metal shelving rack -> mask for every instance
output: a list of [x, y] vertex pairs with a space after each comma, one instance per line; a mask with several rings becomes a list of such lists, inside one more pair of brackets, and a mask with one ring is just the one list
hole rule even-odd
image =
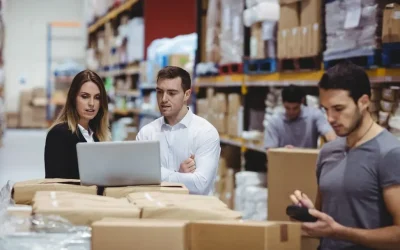
[[52, 106], [51, 102], [52, 96], [54, 89], [54, 73], [52, 70], [53, 63], [52, 46], [53, 42], [58, 40], [65, 41], [74, 41], [84, 39], [83, 37], [71, 36], [54, 36], [54, 29], [76, 28], [77, 29], [82, 27], [81, 22], [61, 22], [63, 21], [57, 22], [51, 22], [47, 24], [47, 78], [46, 89], [48, 102], [47, 105], [47, 121], [52, 121]]

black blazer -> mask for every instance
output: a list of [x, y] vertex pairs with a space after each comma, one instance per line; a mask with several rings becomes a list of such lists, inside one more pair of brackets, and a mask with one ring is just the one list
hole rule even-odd
[[[49, 131], [46, 138], [45, 151], [45, 178], [53, 178], [76, 179], [80, 179], [79, 175], [77, 155], [76, 146], [78, 142], [87, 142], [78, 127], [77, 130], [78, 134], [74, 133], [69, 129], [68, 124], [64, 123], [55, 126]], [[94, 135], [93, 136], [94, 141], [99, 142], [98, 138]]]

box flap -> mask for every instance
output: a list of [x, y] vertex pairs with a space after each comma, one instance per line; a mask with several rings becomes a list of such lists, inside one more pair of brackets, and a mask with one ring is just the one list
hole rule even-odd
[[94, 223], [93, 222], [93, 226], [133, 226], [154, 227], [183, 227], [190, 223], [186, 220], [157, 220], [147, 219], [149, 220], [143, 219], [132, 219], [120, 218], [116, 218], [106, 217], [108, 218], [103, 218], [103, 219]]
[[291, 148], [293, 149], [287, 148], [272, 148], [268, 150], [268, 153], [292, 153], [297, 154], [295, 153], [306, 154], [317, 154], [321, 151], [318, 149], [314, 149], [296, 148]]

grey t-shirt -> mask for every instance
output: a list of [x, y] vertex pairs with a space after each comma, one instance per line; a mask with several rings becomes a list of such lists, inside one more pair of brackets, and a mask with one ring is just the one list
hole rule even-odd
[[264, 144], [265, 148], [270, 148], [283, 147], [287, 145], [291, 145], [295, 147], [306, 148], [317, 148], [318, 144], [318, 137], [333, 130], [321, 110], [311, 107], [303, 106], [299, 117], [294, 120], [288, 120], [283, 112], [275, 115], [268, 121], [268, 125], [265, 132], [265, 139]]
[[[393, 219], [385, 207], [382, 190], [388, 186], [400, 184], [400, 142], [388, 131], [384, 130], [374, 138], [368, 141], [356, 148], [346, 151], [346, 138], [339, 138], [324, 145], [320, 152], [317, 164], [317, 175], [321, 197], [322, 212], [328, 214], [339, 223], [345, 226], [364, 229], [374, 229], [393, 225]], [[321, 239], [321, 250], [365, 250], [370, 249], [365, 247], [356, 245], [354, 243], [326, 238]]]

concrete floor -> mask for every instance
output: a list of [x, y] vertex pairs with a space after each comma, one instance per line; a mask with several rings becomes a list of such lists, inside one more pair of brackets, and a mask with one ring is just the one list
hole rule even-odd
[[27, 130], [7, 129], [3, 138], [3, 145], [0, 149], [0, 187], [6, 184], [9, 179], [14, 182], [38, 178], [44, 178], [44, 149], [47, 130]]

